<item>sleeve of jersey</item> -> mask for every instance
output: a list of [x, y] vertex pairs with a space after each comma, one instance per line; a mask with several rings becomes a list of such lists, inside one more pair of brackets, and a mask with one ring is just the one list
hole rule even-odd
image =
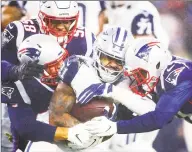
[[13, 23], [8, 24], [5, 30], [3, 31], [2, 36], [2, 46], [1, 50], [2, 48], [1, 56], [2, 60], [5, 60], [14, 64], [17, 64], [18, 63], [17, 56], [17, 45], [16, 45], [18, 33], [17, 27], [15, 23], [16, 22], [11, 22]]
[[117, 133], [122, 134], [135, 133], [139, 133], [152, 131], [161, 128], [172, 120], [174, 116], [181, 108], [183, 104], [189, 101], [192, 97], [192, 81], [185, 81], [181, 83], [176, 87], [163, 94], [160, 98], [156, 107], [155, 111], [153, 111], [137, 117], [131, 120], [122, 121], [118, 121], [117, 124]]
[[5, 81], [10, 80], [9, 77], [10, 79], [9, 71], [14, 65], [4, 60], [2, 60], [1, 63], [1, 79], [3, 82], [7, 82]]
[[63, 82], [69, 85], [71, 84], [71, 83], [78, 71], [78, 62], [76, 57], [74, 56], [72, 56], [67, 59], [65, 61], [59, 71], [59, 76], [62, 81]]
[[36, 115], [35, 115], [30, 107], [8, 107], [9, 116], [12, 124], [13, 126], [17, 131], [21, 137], [27, 140], [36, 141], [40, 141], [53, 142], [56, 129], [56, 127], [36, 120]]

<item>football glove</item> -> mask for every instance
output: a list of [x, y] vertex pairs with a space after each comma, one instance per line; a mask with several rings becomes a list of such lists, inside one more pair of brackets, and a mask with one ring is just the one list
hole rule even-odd
[[9, 72], [9, 76], [11, 80], [19, 80], [28, 79], [34, 76], [38, 78], [40, 75], [41, 74], [43, 73], [44, 66], [42, 65], [37, 64], [38, 61], [33, 61], [35, 62], [30, 62], [18, 65], [14, 65], [10, 70]]
[[101, 117], [96, 117], [92, 119], [92, 120], [85, 123], [86, 129], [87, 130], [88, 130], [91, 135], [96, 136], [109, 136], [114, 134], [117, 133], [117, 126], [116, 122], [113, 122], [108, 119], [104, 116], [99, 116]]
[[74, 127], [68, 129], [68, 138], [67, 140], [71, 142], [80, 146], [83, 146], [84, 143], [88, 142], [88, 141], [90, 138], [90, 134], [86, 129], [85, 131], [85, 127], [84, 124], [77, 124], [79, 125], [75, 125]]

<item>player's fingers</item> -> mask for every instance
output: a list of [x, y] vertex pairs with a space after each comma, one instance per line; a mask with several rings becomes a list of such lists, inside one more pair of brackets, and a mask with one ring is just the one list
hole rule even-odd
[[92, 136], [103, 136], [104, 132], [101, 132], [101, 130], [97, 128], [98, 129], [96, 129], [89, 131]]

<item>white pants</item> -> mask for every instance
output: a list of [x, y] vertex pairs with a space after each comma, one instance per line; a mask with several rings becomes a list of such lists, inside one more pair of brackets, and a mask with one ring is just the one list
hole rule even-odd
[[62, 142], [55, 144], [54, 144], [47, 142], [29, 142], [25, 150], [25, 152], [99, 152], [97, 151], [106, 152], [111, 152], [111, 151], [106, 144], [109, 141], [106, 141], [94, 147], [88, 148], [89, 149], [77, 150], [73, 150], [63, 146], [62, 143]]
[[160, 130], [157, 130], [149, 132], [145, 133], [129, 134], [117, 134], [112, 137], [111, 141], [109, 146], [111, 150], [111, 152], [115, 151], [116, 152], [145, 152], [143, 151], [150, 152], [155, 152], [155, 150], [152, 145], [154, 140], [156, 137], [159, 131]]

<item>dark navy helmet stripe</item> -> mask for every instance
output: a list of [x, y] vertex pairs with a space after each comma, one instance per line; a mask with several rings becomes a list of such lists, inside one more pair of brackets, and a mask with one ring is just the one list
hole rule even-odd
[[118, 26], [117, 33], [117, 34], [115, 38], [115, 42], [117, 42], [120, 34], [120, 28]]
[[127, 35], [127, 31], [125, 31], [123, 39], [123, 42], [125, 42]]

